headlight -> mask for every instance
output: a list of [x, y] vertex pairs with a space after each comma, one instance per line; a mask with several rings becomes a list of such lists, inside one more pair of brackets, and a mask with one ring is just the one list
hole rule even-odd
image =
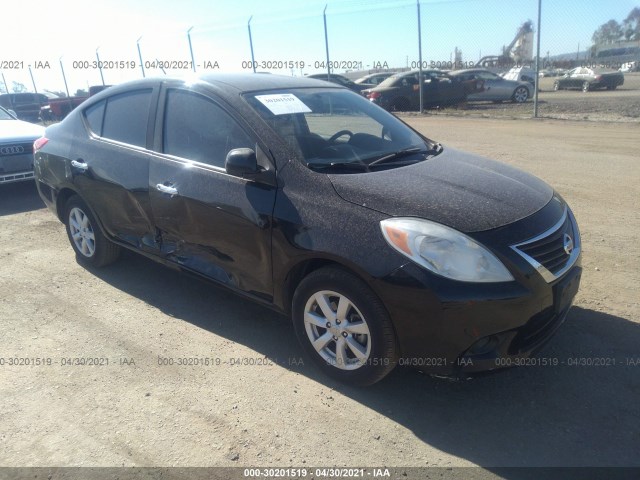
[[382, 220], [380, 223], [383, 234], [388, 243], [399, 252], [434, 273], [455, 280], [470, 282], [505, 282], [515, 280], [511, 274], [494, 254], [469, 237], [449, 227], [423, 219], [405, 217]]

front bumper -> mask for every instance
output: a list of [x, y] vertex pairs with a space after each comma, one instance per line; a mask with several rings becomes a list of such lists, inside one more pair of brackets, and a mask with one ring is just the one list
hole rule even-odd
[[428, 373], [451, 376], [525, 364], [522, 360], [531, 358], [543, 347], [565, 320], [579, 287], [582, 270], [580, 254], [572, 260], [572, 265], [551, 281], [546, 278], [520, 255], [507, 246], [545, 230], [541, 225], [554, 225], [559, 217], [559, 202], [552, 201], [549, 205], [530, 217], [492, 232], [484, 232], [474, 236], [485, 245], [493, 245], [501, 241], [505, 246], [496, 252], [515, 277], [515, 281], [491, 284], [477, 284], [452, 281], [432, 274], [413, 263], [408, 263], [391, 274], [376, 281], [374, 287], [384, 302], [394, 323], [401, 353], [400, 364], [419, 368]]
[[33, 159], [33, 155], [31, 152], [31, 144], [27, 143], [21, 143], [23, 144], [3, 145], [0, 148], [9, 148], [13, 149], [20, 148], [24, 153], [15, 154], [11, 153], [5, 154], [0, 154], [0, 184], [31, 180], [34, 178]]
[[33, 170], [27, 170], [29, 171], [15, 172], [7, 174], [0, 174], [0, 184], [11, 183], [30, 180], [34, 179], [34, 174]]

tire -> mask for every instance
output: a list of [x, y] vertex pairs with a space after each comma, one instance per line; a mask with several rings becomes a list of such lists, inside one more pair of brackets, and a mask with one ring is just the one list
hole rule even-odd
[[588, 81], [584, 81], [582, 85], [582, 90], [583, 92], [587, 92], [589, 91], [591, 86], [590, 85]]
[[522, 86], [518, 86], [515, 90], [512, 96], [513, 101], [517, 103], [522, 103], [526, 102], [529, 97], [529, 91], [526, 87]]
[[64, 216], [66, 229], [69, 240], [79, 262], [88, 265], [95, 267], [101, 267], [114, 262], [119, 256], [121, 250], [119, 246], [111, 242], [106, 238], [91, 211], [82, 199], [79, 196], [75, 195], [68, 199], [65, 205], [65, 212]]
[[378, 382], [391, 372], [397, 363], [398, 349], [392, 322], [382, 302], [364, 282], [354, 275], [340, 268], [326, 267], [313, 272], [303, 279], [295, 291], [292, 303], [292, 315], [296, 335], [306, 354], [325, 374], [334, 379], [351, 385], [368, 386]]

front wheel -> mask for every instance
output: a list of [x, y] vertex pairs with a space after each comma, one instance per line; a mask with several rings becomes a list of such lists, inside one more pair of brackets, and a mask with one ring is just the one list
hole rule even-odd
[[370, 385], [379, 381], [387, 375], [396, 365], [398, 352], [393, 326], [384, 305], [365, 283], [354, 275], [340, 268], [328, 267], [314, 271], [302, 280], [293, 297], [292, 316], [297, 337], [306, 353], [317, 366], [328, 376], [345, 383], [362, 386]]
[[521, 86], [516, 88], [514, 92], [512, 97], [515, 103], [524, 103], [529, 97], [529, 92], [527, 88], [523, 86]]
[[103, 234], [92, 213], [86, 204], [77, 196], [73, 196], [68, 199], [65, 208], [65, 224], [68, 237], [79, 261], [86, 264], [96, 267], [100, 267], [113, 262], [117, 259], [120, 253], [120, 247], [107, 239]]

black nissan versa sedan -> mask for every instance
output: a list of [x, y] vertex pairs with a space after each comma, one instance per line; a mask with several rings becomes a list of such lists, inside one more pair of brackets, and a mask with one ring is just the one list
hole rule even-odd
[[316, 80], [268, 75], [207, 75], [191, 79], [145, 79], [113, 87], [89, 99], [35, 142], [35, 171], [40, 196], [65, 225], [78, 260], [96, 267], [115, 261], [122, 247], [203, 277], [291, 316], [302, 347], [324, 372], [341, 381], [364, 386], [380, 380], [398, 364], [416, 365], [431, 373], [454, 376], [512, 365], [536, 353], [564, 320], [579, 286], [581, 248], [579, 231], [569, 206], [550, 186], [531, 175], [502, 164], [440, 145], [415, 131], [389, 113], [348, 89]]

